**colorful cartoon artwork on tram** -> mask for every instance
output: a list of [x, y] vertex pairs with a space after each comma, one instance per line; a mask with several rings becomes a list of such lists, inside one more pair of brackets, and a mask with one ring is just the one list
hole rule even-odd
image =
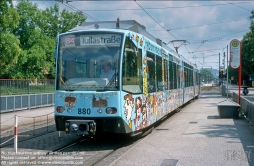
[[174, 92], [158, 92], [156, 93], [149, 94], [147, 95], [143, 94], [142, 97], [133, 97], [132, 94], [126, 94], [124, 97], [125, 102], [124, 105], [125, 110], [124, 115], [125, 113], [126, 120], [130, 128], [135, 131], [140, 130], [152, 124], [170, 112], [177, 108], [179, 100], [180, 95], [178, 93]]
[[135, 100], [135, 110], [136, 116], [134, 120], [135, 127], [135, 131], [136, 130], [142, 129], [142, 125], [141, 121], [142, 121], [141, 117], [142, 107], [142, 99], [139, 97], [138, 96]]
[[192, 97], [192, 93], [194, 93], [193, 88], [191, 87], [187, 87], [185, 88], [184, 89], [184, 97], [186, 100], [187, 101], [191, 99]]
[[170, 94], [169, 100], [169, 104], [170, 112], [177, 108], [177, 107], [179, 104], [179, 99], [180, 97], [178, 93], [174, 91], [173, 90]]
[[132, 128], [132, 122], [131, 118], [132, 114], [132, 110], [134, 106], [134, 97], [133, 99], [132, 94], [128, 94], [124, 96], [125, 103], [124, 106], [125, 110], [124, 114], [126, 115], [126, 119], [130, 128]]
[[154, 122], [153, 118], [154, 120], [153, 116], [154, 118], [153, 104], [154, 106], [153, 101], [153, 96], [149, 94], [148, 93], [147, 100], [147, 104], [146, 102], [148, 112], [149, 114], [149, 125], [153, 123]]
[[147, 111], [146, 104], [143, 104], [141, 108], [142, 112], [142, 126], [143, 128], [147, 127]]
[[143, 79], [144, 93], [146, 96], [148, 93], [148, 89], [147, 76], [148, 66], [146, 66], [143, 71], [144, 78]]
[[[131, 34], [131, 38], [133, 42], [137, 44], [137, 47], [141, 47], [143, 49], [142, 54], [143, 79], [143, 85], [144, 93], [141, 98], [141, 96], [134, 96], [131, 94], [126, 94], [124, 97], [125, 102], [124, 105], [125, 110], [124, 115], [125, 113], [126, 120], [130, 128], [134, 131], [140, 130], [154, 123], [161, 118], [178, 107], [180, 104], [180, 100], [182, 93], [176, 90], [170, 91], [149, 92], [148, 87], [147, 74], [149, 69], [147, 65], [147, 56], [146, 54], [148, 50], [157, 54], [164, 51], [150, 43], [146, 41], [143, 36], [139, 36], [136, 34]], [[184, 81], [184, 75], [182, 71], [179, 71], [178, 75], [180, 75], [180, 81]], [[165, 74], [168, 74], [163, 67], [163, 79]], [[173, 61], [180, 62], [176, 57]], [[164, 61], [165, 56], [164, 54], [163, 59]], [[167, 80], [162, 80], [164, 82]]]
[[136, 36], [136, 42], [140, 41], [139, 40], [139, 36], [137, 34]]
[[164, 111], [162, 110], [164, 110], [163, 105], [163, 97], [162, 92], [158, 92], [157, 97], [156, 104], [157, 102], [157, 112], [158, 110], [157, 115], [157, 119], [161, 118], [163, 115]]
[[144, 37], [142, 36], [139, 43], [142, 48], [143, 45]]

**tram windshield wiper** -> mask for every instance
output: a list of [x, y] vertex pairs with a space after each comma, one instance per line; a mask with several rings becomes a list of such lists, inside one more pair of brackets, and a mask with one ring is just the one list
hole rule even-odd
[[118, 71], [116, 71], [108, 83], [104, 88], [104, 91], [106, 91], [112, 83], [114, 80], [115, 82], [115, 86], [117, 89], [116, 81], [116, 77], [118, 73]]
[[58, 76], [60, 80], [63, 84], [66, 91], [70, 91], [62, 78], [58, 73]]

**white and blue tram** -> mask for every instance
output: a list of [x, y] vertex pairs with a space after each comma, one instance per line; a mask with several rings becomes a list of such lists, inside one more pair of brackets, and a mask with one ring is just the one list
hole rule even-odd
[[[199, 72], [195, 66], [184, 59], [164, 43], [147, 32], [145, 27], [133, 20], [125, 21], [85, 22], [80, 26], [73, 29], [65, 33], [58, 35], [56, 52], [55, 56], [56, 60], [56, 67], [55, 108], [54, 112], [57, 131], [64, 131], [68, 133], [80, 135], [94, 135], [97, 131], [117, 133], [134, 134], [150, 127], [156, 122], [165, 116], [199, 95], [200, 91]], [[106, 63], [109, 64], [110, 72], [107, 76], [102, 76], [103, 67]]]

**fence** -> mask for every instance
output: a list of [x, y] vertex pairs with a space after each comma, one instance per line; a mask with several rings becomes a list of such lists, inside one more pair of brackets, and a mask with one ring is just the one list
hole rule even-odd
[[[241, 108], [241, 110], [249, 121], [254, 125], [254, 97], [241, 97], [240, 102], [241, 106], [240, 110]], [[238, 103], [238, 96], [234, 91], [233, 94], [233, 101]]]
[[25, 79], [14, 80], [6, 79], [0, 79], [0, 84], [1, 88], [0, 99], [1, 106], [0, 107], [0, 113], [5, 112], [7, 112], [17, 110], [27, 109], [54, 105], [54, 80], [50, 80], [46, 79], [42, 80], [35, 79], [31, 80]]
[[21, 95], [3, 96], [0, 97], [0, 102], [1, 104], [0, 109], [0, 113], [13, 111], [18, 110], [28, 109], [41, 107], [50, 106], [54, 105], [54, 93], [48, 93], [44, 94], [33, 94]]
[[55, 80], [53, 79], [0, 79], [0, 81], [1, 91], [0, 96], [19, 95], [25, 94], [29, 94], [48, 93], [54, 93], [54, 86]]
[[[33, 136], [41, 135], [47, 133], [56, 131], [54, 117], [53, 111], [52, 113], [47, 114], [39, 116], [32, 117], [26, 116], [17, 116], [18, 118], [18, 141], [23, 141], [35, 137]], [[5, 120], [1, 119], [0, 128], [0, 148], [5, 146], [12, 145], [13, 143], [12, 139], [14, 139], [14, 133], [13, 135], [14, 125], [14, 120], [15, 116]]]

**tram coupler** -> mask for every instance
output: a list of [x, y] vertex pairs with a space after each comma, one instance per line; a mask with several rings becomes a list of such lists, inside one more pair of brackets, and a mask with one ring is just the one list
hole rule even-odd
[[75, 134], [84, 136], [87, 135], [95, 135], [96, 129], [96, 122], [93, 120], [66, 120], [65, 123], [65, 132], [68, 134]]

